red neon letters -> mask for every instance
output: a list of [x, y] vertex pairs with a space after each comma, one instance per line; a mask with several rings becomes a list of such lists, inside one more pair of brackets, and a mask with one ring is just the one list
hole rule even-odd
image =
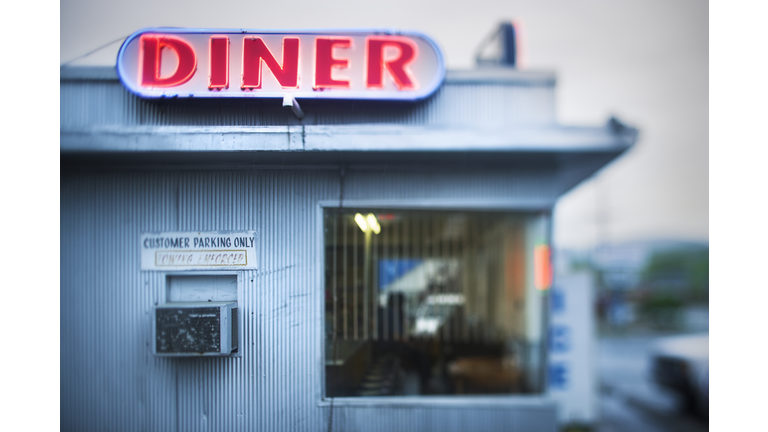
[[229, 88], [229, 37], [216, 35], [210, 37], [209, 44], [209, 79], [208, 88], [212, 90], [214, 89], [219, 90]]
[[[419, 56], [418, 47], [414, 40], [403, 36], [371, 35], [358, 39], [358, 47], [353, 47], [353, 37], [345, 36], [312, 36], [309, 40], [307, 36], [287, 36], [282, 38], [281, 62], [271, 51], [261, 36], [243, 36], [241, 51], [241, 90], [258, 90], [264, 87], [262, 63], [267, 68], [282, 89], [300, 89], [300, 55], [313, 63], [301, 67], [304, 73], [314, 72], [312, 90], [339, 89], [392, 91], [392, 82], [398, 91], [410, 91], [419, 89], [419, 85], [410, 68]], [[194, 49], [203, 50], [202, 41], [193, 39], [186, 40], [177, 36], [147, 33], [140, 36], [138, 71], [140, 87], [163, 88], [180, 86], [192, 80], [197, 68], [197, 55]], [[207, 38], [208, 64], [207, 90], [219, 91], [230, 89], [230, 36], [223, 34], [212, 34]], [[169, 49], [177, 58], [176, 68], [171, 74], [166, 73], [170, 65], [166, 65], [164, 77], [161, 65], [163, 60], [162, 49]], [[205, 85], [202, 78], [194, 80], [195, 85]], [[303, 55], [300, 50], [300, 38], [304, 38]], [[268, 91], [275, 91], [274, 84], [267, 84]], [[240, 40], [236, 39], [232, 42], [236, 47]], [[355, 51], [362, 44], [363, 52]], [[307, 58], [312, 55], [314, 49], [314, 58]], [[280, 39], [266, 39], [276, 41]]]
[[[181, 85], [190, 80], [196, 71], [197, 61], [194, 49], [190, 44], [183, 40], [172, 36], [158, 35], [142, 35], [140, 40], [139, 75], [139, 81], [143, 87], [172, 87]], [[161, 51], [165, 48], [171, 49], [178, 56], [178, 64], [176, 70], [169, 76], [161, 78]]]
[[[385, 68], [394, 80], [398, 90], [415, 90], [418, 86], [407, 67], [417, 58], [418, 48], [412, 40], [404, 37], [390, 36], [368, 36], [366, 40], [366, 88], [383, 88], [383, 72]], [[398, 49], [398, 57], [388, 60], [384, 58], [386, 46]]]
[[332, 77], [332, 72], [334, 68], [349, 68], [349, 59], [338, 59], [333, 57], [333, 48], [349, 48], [353, 45], [351, 39], [347, 38], [331, 38], [319, 37], [315, 39], [315, 78], [314, 89], [337, 88], [349, 88], [350, 84], [349, 80], [334, 80]]
[[299, 39], [289, 37], [283, 38], [282, 68], [260, 37], [246, 37], [243, 41], [242, 74], [241, 88], [245, 90], [260, 89], [262, 85], [261, 76], [261, 65], [263, 61], [283, 88], [298, 88]]

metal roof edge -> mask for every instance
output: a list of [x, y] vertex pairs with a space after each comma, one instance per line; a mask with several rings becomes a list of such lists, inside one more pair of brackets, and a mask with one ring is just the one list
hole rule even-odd
[[552, 86], [556, 86], [556, 76], [555, 72], [549, 71], [523, 71], [512, 68], [494, 67], [482, 67], [477, 69], [455, 70], [447, 70], [446, 73], [445, 83], [452, 84], [506, 84]]
[[598, 127], [552, 125], [533, 127], [489, 130], [469, 127], [453, 128], [426, 126], [383, 125], [377, 124], [238, 127], [228, 126], [169, 126], [113, 127], [77, 130], [61, 130], [61, 152], [86, 150], [99, 152], [164, 150], [177, 152], [228, 151], [262, 152], [267, 151], [350, 152], [357, 153], [380, 152], [405, 154], [415, 152], [455, 152], [512, 153], [539, 152], [556, 153], [567, 152], [620, 152], [632, 146], [638, 137], [635, 129], [622, 124], [620, 129], [615, 126], [616, 121], [606, 126]]
[[116, 69], [114, 66], [62, 66], [60, 69], [60, 81], [119, 81]]
[[[554, 72], [546, 71], [522, 71], [510, 68], [484, 68], [461, 70], [447, 70], [444, 84], [497, 84], [554, 86], [556, 82], [556, 76]], [[61, 66], [60, 71], [60, 81], [119, 81], [115, 66]]]

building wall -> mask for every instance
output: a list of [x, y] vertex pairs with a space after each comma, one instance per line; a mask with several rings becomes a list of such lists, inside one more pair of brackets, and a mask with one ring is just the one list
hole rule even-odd
[[[332, 414], [332, 430], [485, 430], [554, 431], [554, 405], [539, 397], [439, 398], [374, 404], [361, 400], [323, 401], [323, 264], [319, 203], [338, 203], [342, 187], [339, 170], [101, 171], [71, 171], [63, 167], [61, 177], [61, 336], [61, 429], [67, 431], [224, 431], [245, 430], [326, 431]], [[140, 270], [139, 236], [142, 232], [256, 230], [259, 270], [238, 272], [241, 344], [238, 356], [222, 358], [158, 358], [151, 354], [151, 312], [154, 306], [165, 301], [165, 273]], [[523, 171], [477, 172], [384, 172], [350, 171], [344, 174], [344, 202], [379, 202], [392, 205], [524, 209], [550, 209], [555, 198], [551, 175]]]
[[534, 127], [555, 124], [555, 81], [553, 75], [505, 71], [503, 80], [479, 79], [477, 71], [470, 75], [449, 71], [445, 82], [433, 96], [416, 103], [383, 103], [375, 101], [323, 101], [301, 100], [306, 116], [301, 122], [289, 110], [280, 108], [280, 100], [275, 99], [220, 101], [203, 101], [197, 104], [143, 100], [127, 92], [118, 80], [114, 71], [96, 69], [91, 74], [80, 71], [70, 77], [63, 72], [60, 88], [60, 127], [62, 132], [99, 131], [114, 131], [146, 127], [198, 127], [213, 126], [246, 127], [250, 126], [323, 125], [377, 124], [414, 125], [429, 127], [470, 127], [490, 130], [512, 126]]

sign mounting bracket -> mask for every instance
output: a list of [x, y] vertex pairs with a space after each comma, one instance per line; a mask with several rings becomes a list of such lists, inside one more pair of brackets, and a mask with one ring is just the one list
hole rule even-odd
[[289, 94], [285, 94], [283, 98], [283, 107], [289, 107], [294, 114], [295, 114], [298, 119], [304, 119], [304, 113], [300, 106], [298, 102], [293, 95]]

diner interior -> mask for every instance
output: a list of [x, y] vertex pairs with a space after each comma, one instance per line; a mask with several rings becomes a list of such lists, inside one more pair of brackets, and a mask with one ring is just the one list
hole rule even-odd
[[542, 332], [546, 291], [536, 286], [536, 250], [546, 246], [549, 218], [543, 213], [381, 209], [346, 209], [326, 208], [324, 214], [325, 278], [325, 345], [326, 397], [511, 394], [536, 393], [542, 390]]

